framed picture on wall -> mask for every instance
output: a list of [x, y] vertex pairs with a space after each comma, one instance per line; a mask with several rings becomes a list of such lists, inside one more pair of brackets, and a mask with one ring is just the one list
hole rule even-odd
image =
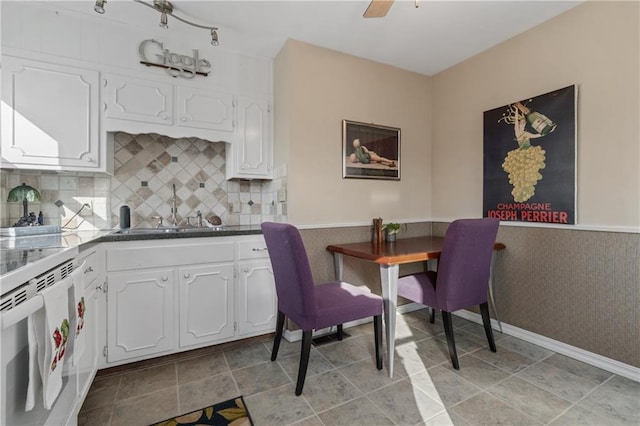
[[400, 180], [400, 128], [343, 120], [343, 178], [354, 178]]
[[577, 121], [577, 87], [573, 85], [527, 99], [518, 101], [484, 112], [484, 153], [483, 216], [496, 217], [503, 221], [534, 222], [561, 224], [576, 224], [576, 177], [577, 139], [576, 135]]

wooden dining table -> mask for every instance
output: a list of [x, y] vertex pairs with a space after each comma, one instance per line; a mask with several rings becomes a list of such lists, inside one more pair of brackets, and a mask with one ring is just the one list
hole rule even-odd
[[[384, 312], [385, 332], [387, 347], [387, 362], [389, 377], [393, 377], [394, 354], [398, 284], [400, 265], [404, 264], [437, 260], [440, 256], [445, 238], [434, 236], [397, 239], [395, 242], [366, 242], [342, 244], [334, 244], [327, 246], [327, 250], [333, 253], [334, 258], [335, 278], [342, 281], [344, 268], [344, 255], [379, 264], [380, 272]], [[493, 295], [493, 272], [495, 255], [493, 255], [491, 265], [489, 283], [489, 296], [500, 331], [502, 331]], [[495, 243], [494, 250], [501, 250], [506, 247], [503, 243]]]

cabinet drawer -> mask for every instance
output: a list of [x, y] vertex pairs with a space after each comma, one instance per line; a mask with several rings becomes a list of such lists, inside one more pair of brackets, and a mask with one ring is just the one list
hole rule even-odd
[[238, 243], [238, 259], [257, 259], [268, 258], [269, 256], [266, 244], [263, 237], [259, 237], [261, 238], [251, 241], [243, 241]]
[[232, 262], [234, 259], [233, 242], [224, 242], [220, 243], [212, 243], [193, 245], [179, 245], [165, 246], [125, 248], [115, 248], [107, 251], [107, 271], [124, 270], [133, 270], [143, 268], [150, 268], [161, 267], [169, 265], [176, 266], [194, 264], [205, 264], [221, 262]]

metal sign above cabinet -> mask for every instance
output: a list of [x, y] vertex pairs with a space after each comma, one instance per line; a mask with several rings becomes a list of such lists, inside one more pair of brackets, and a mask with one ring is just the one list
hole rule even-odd
[[[154, 66], [164, 68], [169, 75], [175, 78], [178, 77], [189, 79], [194, 78], [195, 75], [208, 76], [211, 63], [206, 59], [200, 59], [198, 49], [193, 49], [193, 56], [183, 55], [177, 54], [165, 49], [163, 43], [153, 39], [148, 39], [141, 42], [138, 49], [141, 59], [140, 63], [149, 66]], [[155, 62], [149, 59], [150, 56], [155, 57]]]

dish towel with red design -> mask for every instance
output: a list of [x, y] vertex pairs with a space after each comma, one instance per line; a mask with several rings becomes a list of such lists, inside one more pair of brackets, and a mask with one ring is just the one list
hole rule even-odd
[[73, 300], [70, 300], [70, 317], [71, 323], [70, 334], [72, 342], [72, 346], [71, 350], [72, 356], [72, 365], [77, 366], [85, 349], [86, 344], [85, 331], [84, 332], [86, 308], [85, 300], [84, 277], [84, 270], [85, 262], [72, 272], [70, 276], [73, 282]]
[[[68, 289], [71, 285], [71, 278], [68, 277], [39, 292], [44, 302], [44, 308], [33, 314], [29, 318], [29, 327], [33, 328], [28, 334], [34, 333], [37, 343], [37, 362], [43, 389], [43, 403], [45, 408], [50, 410], [59, 394], [62, 387], [62, 373], [66, 347], [69, 337]], [[34, 362], [30, 358], [30, 379], [35, 375], [35, 369]], [[28, 390], [27, 405], [29, 404], [29, 388]], [[30, 346], [30, 356], [32, 351]]]

